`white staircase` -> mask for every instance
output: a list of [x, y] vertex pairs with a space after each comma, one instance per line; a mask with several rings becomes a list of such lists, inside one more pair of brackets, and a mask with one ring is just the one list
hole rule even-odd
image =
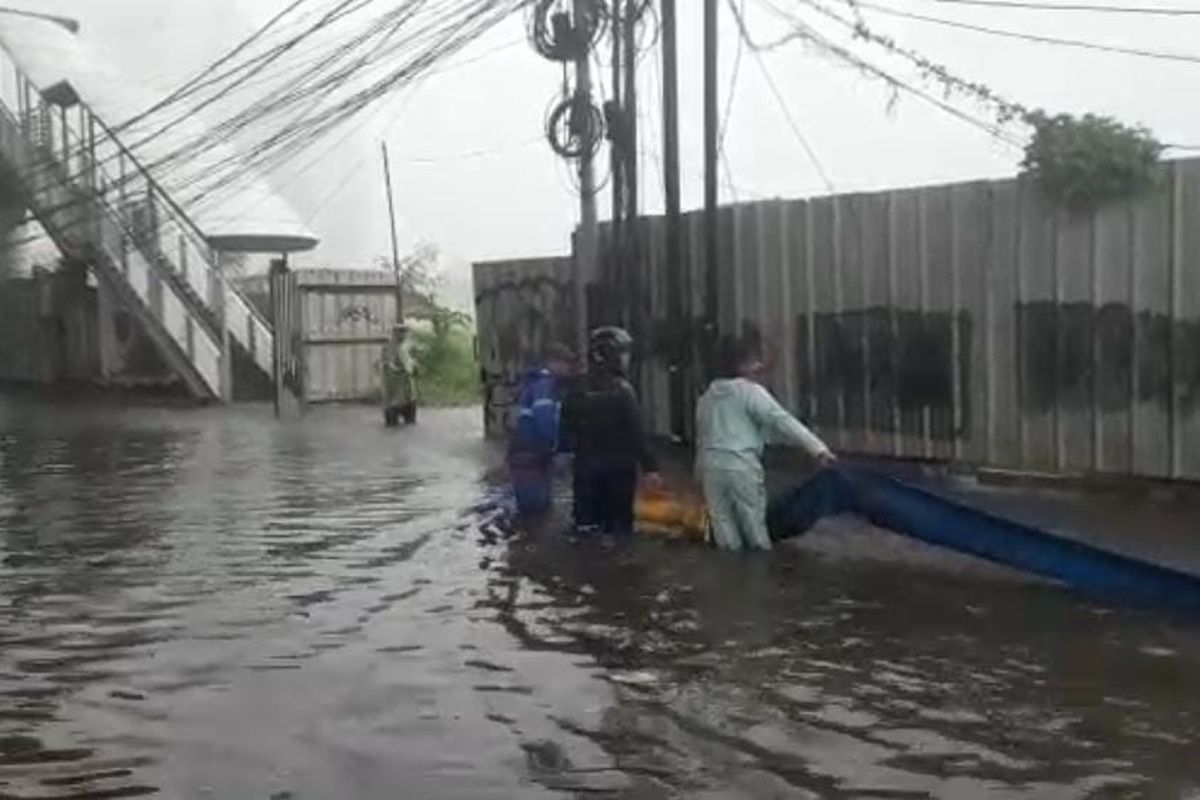
[[272, 327], [222, 273], [216, 253], [201, 232], [110, 129], [63, 83], [40, 92], [0, 47], [0, 179], [14, 181], [25, 202], [65, 256], [85, 262], [142, 325], [164, 357], [195, 397], [208, 400], [232, 399], [232, 349], [235, 345], [269, 378], [272, 374]]

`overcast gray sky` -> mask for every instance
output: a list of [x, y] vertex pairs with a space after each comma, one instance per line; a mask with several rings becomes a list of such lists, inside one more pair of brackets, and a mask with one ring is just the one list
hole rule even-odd
[[[271, 178], [324, 240], [309, 262], [361, 268], [389, 249], [377, 144], [385, 136], [393, 150], [401, 233], [406, 244], [429, 239], [458, 260], [458, 284], [467, 260], [566, 253], [578, 206], [560, 162], [538, 138], [548, 102], [558, 91], [562, 73], [523, 44], [523, 21], [515, 18], [451, 60], [452, 67], [387, 101], [354, 123], [359, 128], [321, 164], [297, 176], [305, 156]], [[902, 95], [894, 106], [888, 89], [797, 44], [767, 54], [765, 63], [838, 192], [1006, 174], [1016, 170], [1020, 152], [918, 100]], [[1023, 103], [1071, 112], [1096, 111], [1150, 126], [1164, 141], [1200, 144], [1200, 111], [1194, 101], [1200, 63], [1176, 63], [995, 38], [887, 16], [865, 8], [871, 27]], [[103, 49], [124, 68], [169, 88], [229, 49], [284, 5], [284, 0], [25, 0], [24, 6], [69, 13], [83, 21], [82, 36]], [[726, 142], [730, 172], [738, 197], [805, 196], [825, 192], [824, 185], [784, 119], [756, 61], [747, 52], [742, 61]], [[978, 9], [929, 0], [879, 0], [879, 5], [1030, 33], [1200, 56], [1200, 17], [1156, 18], [1142, 15]], [[680, 26], [684, 202], [694, 207], [701, 199], [701, 2], [680, 0]], [[657, 55], [643, 62], [644, 127], [647, 210], [661, 209]], [[722, 5], [722, 94], [728, 91], [736, 47], [734, 20]], [[777, 39], [787, 28], [748, 0], [756, 39]], [[1092, 0], [1113, 5], [1168, 5], [1167, 0]], [[1171, 0], [1175, 7], [1200, 7], [1194, 0]]]

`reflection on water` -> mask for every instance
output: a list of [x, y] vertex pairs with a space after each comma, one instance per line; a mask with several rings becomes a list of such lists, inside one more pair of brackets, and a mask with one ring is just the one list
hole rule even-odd
[[650, 542], [621, 546], [567, 541], [552, 523], [539, 531], [512, 531], [486, 479], [491, 458], [473, 412], [431, 413], [415, 431], [383, 432], [372, 409], [319, 410], [300, 426], [278, 426], [260, 409], [194, 411], [97, 409], [10, 398], [0, 409], [0, 798], [171, 798], [834, 797], [1200, 797], [1195, 742], [1200, 740], [1200, 633], [1169, 620], [1096, 607], [1055, 589], [897, 545], [888, 535], [847, 524], [825, 527], [802, 545], [766, 558], [728, 558], [701, 549]]

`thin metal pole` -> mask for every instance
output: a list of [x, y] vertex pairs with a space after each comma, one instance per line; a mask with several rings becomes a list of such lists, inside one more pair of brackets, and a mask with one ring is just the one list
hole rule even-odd
[[388, 148], [386, 142], [381, 143], [390, 228], [393, 270], [395, 282], [396, 318], [397, 323], [403, 322], [404, 318], [403, 278], [400, 269], [399, 251], [392, 184]]
[[677, 29], [676, 0], [662, 0], [661, 12], [662, 38], [663, 115], [663, 157], [666, 230], [666, 262], [668, 321], [672, 344], [669, 367], [670, 424], [673, 437], [680, 441], [685, 436], [686, 380], [684, 365], [688, 347], [684, 334], [689, 327], [684, 318], [684, 281], [681, 240], [681, 202], [680, 197]]

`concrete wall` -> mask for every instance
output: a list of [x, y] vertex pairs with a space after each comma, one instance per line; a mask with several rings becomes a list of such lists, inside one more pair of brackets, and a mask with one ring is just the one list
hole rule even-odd
[[49, 273], [39, 270], [30, 277], [9, 279], [0, 283], [0, 380], [27, 383], [86, 382], [96, 378], [98, 370], [95, 293], [78, 273]]
[[0, 281], [0, 380], [33, 384], [84, 383], [124, 388], [166, 388], [176, 386], [177, 379], [133, 319], [108, 298], [104, 285], [89, 285], [86, 270], [66, 268], [56, 273], [37, 269], [32, 276]]
[[[1031, 184], [1017, 180], [969, 183], [799, 201], [773, 201], [725, 207], [720, 213], [721, 251], [716, 302], [719, 333], [757, 329], [773, 357], [770, 384], [779, 397], [842, 450], [1032, 470], [1200, 479], [1200, 159], [1164, 165], [1158, 190], [1090, 214], [1071, 214], [1048, 206]], [[672, 341], [687, 340], [688, 403], [704, 383], [698, 361], [704, 310], [702, 216], [694, 212], [685, 218], [686, 321], [668, 325], [662, 218], [645, 220], [636, 257], [606, 264], [588, 283], [590, 321], [623, 321], [637, 329], [643, 348], [638, 380], [654, 431], [666, 435], [671, 424], [665, 359]], [[481, 339], [494, 335], [480, 314]]]
[[27, 383], [48, 383], [51, 376], [51, 363], [48, 339], [49, 330], [40, 313], [43, 300], [41, 286], [33, 278], [6, 279], [0, 285], [0, 380]]

